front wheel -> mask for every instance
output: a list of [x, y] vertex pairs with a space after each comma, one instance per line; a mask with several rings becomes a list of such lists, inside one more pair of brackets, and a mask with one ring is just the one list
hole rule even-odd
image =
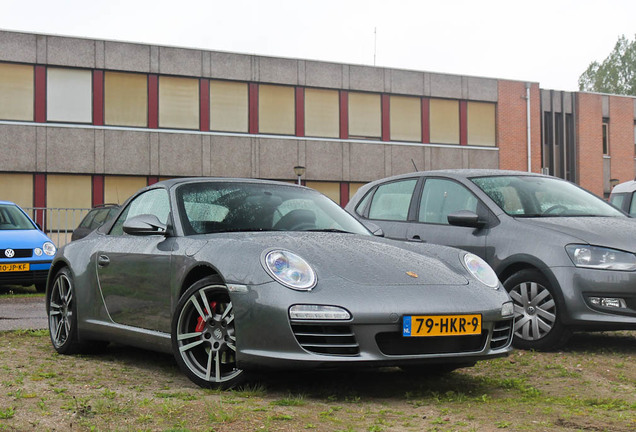
[[559, 348], [567, 341], [571, 333], [564, 325], [562, 321], [563, 309], [560, 304], [558, 295], [555, 289], [543, 275], [535, 270], [528, 269], [517, 272], [502, 283], [514, 302], [515, 318], [513, 343], [515, 347], [530, 350], [551, 350]]
[[50, 336], [53, 346], [58, 353], [63, 354], [70, 354], [78, 352], [81, 347], [77, 335], [77, 325], [76, 304], [74, 295], [75, 289], [72, 276], [68, 268], [63, 268], [58, 271], [55, 277], [50, 293], [47, 297], [47, 306]]
[[234, 322], [234, 309], [226, 286], [216, 277], [207, 277], [192, 285], [183, 295], [178, 303], [172, 321], [172, 343], [174, 355], [181, 369], [193, 382], [202, 387], [226, 389], [234, 387], [244, 380], [245, 374], [243, 370], [236, 368], [236, 338]]

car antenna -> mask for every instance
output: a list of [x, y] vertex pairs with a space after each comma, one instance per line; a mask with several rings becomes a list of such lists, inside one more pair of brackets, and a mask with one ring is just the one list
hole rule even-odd
[[411, 161], [414, 167], [416, 172], [418, 172], [419, 171], [412, 157], [411, 160]]

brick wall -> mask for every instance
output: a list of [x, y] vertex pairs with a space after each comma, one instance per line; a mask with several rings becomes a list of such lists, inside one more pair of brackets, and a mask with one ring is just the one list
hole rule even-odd
[[[497, 140], [499, 148], [499, 169], [506, 169], [527, 171], [527, 125], [526, 102], [526, 90], [525, 83], [519, 82], [500, 80], [498, 84]], [[531, 146], [532, 156], [531, 167], [533, 172], [541, 172], [541, 151], [540, 144], [541, 140], [540, 115], [540, 90], [538, 84], [532, 84], [530, 89], [531, 115]]]
[[619, 180], [619, 182], [623, 182], [634, 179], [634, 103], [632, 98], [616, 96], [609, 96], [609, 111], [610, 115], [609, 132], [609, 148], [611, 159], [611, 171], [610, 178]]
[[602, 136], [602, 96], [597, 94], [577, 93], [576, 106], [578, 117], [576, 123], [577, 133], [577, 146], [578, 150], [577, 159], [578, 181], [579, 185], [588, 190], [602, 197], [604, 192], [603, 187], [603, 159]]

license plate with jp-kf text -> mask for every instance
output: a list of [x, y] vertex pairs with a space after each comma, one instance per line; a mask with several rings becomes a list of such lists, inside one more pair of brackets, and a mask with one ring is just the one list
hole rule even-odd
[[11, 263], [7, 264], [0, 264], [0, 272], [12, 272], [25, 271], [29, 271], [30, 266], [29, 263]]
[[470, 315], [439, 315], [405, 316], [403, 319], [403, 337], [421, 336], [446, 336], [469, 335], [480, 334], [482, 330], [482, 318], [480, 314], [472, 314]]

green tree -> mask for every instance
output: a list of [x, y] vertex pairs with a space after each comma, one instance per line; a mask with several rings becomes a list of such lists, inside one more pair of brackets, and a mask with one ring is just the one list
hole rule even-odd
[[630, 95], [636, 96], [636, 38], [632, 42], [623, 35], [619, 38], [613, 50], [605, 60], [601, 63], [596, 61], [592, 62], [584, 73], [580, 75], [578, 82], [579, 84], [579, 90], [613, 94]]

